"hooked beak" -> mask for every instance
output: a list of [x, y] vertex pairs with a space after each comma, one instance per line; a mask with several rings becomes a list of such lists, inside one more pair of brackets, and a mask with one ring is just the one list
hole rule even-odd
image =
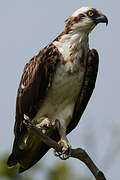
[[108, 20], [106, 16], [104, 15], [102, 15], [100, 16], [96, 18], [95, 17], [95, 21], [98, 25], [98, 23], [106, 23], [106, 27], [108, 24]]

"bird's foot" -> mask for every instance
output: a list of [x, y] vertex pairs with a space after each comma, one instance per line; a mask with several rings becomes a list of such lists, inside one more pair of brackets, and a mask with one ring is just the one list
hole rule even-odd
[[40, 129], [44, 135], [46, 133], [48, 129], [52, 127], [53, 128], [57, 127], [58, 129], [60, 125], [60, 124], [58, 120], [57, 119], [55, 120], [50, 120], [50, 119], [46, 117], [42, 117], [37, 121], [33, 122], [28, 116], [24, 114], [24, 118], [23, 123], [25, 124], [27, 128], [29, 128], [33, 126], [34, 126]]
[[54, 155], [58, 157], [63, 160], [64, 160], [68, 159], [71, 155], [71, 146], [69, 142], [67, 141], [69, 140], [64, 139], [66, 140], [62, 139], [57, 143], [61, 146], [62, 150], [62, 152], [56, 152], [54, 149]]
[[43, 134], [44, 133], [45, 134], [46, 133], [48, 129], [52, 127], [52, 128], [58, 126], [58, 124], [57, 120], [50, 120], [49, 118], [45, 117], [43, 118], [42, 116], [42, 122], [40, 124], [36, 124], [36, 128], [37, 127], [41, 128]]
[[24, 118], [23, 123], [25, 124], [27, 128], [29, 128], [33, 126], [37, 127], [38, 128], [42, 131], [44, 132], [48, 127], [51, 127], [51, 122], [47, 120], [49, 119], [45, 117], [41, 119], [44, 121], [39, 124], [35, 122], [31, 121], [31, 120], [28, 116], [24, 114]]
[[24, 114], [24, 118], [23, 122], [27, 128], [31, 128], [29, 127], [34, 126], [34, 124], [28, 116]]

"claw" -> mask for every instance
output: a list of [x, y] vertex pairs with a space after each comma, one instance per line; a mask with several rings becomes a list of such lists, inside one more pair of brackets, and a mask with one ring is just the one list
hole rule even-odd
[[23, 122], [27, 128], [29, 128], [33, 126], [34, 126], [38, 128], [42, 131], [46, 129], [39, 126], [37, 126], [29, 119], [24, 119]]
[[61, 139], [58, 143], [62, 148], [62, 152], [56, 152], [54, 149], [54, 154], [55, 156], [60, 158], [61, 160], [65, 160], [69, 158], [71, 155], [71, 146], [68, 141], [62, 140]]
[[29, 120], [24, 119], [23, 122], [27, 127], [30, 127], [34, 125], [32, 121], [31, 122], [29, 118]]
[[58, 152], [55, 150], [53, 150], [53, 152], [56, 157], [60, 157], [62, 154], [62, 152]]
[[56, 121], [55, 120], [51, 120], [46, 117], [44, 119], [42, 118], [43, 119], [41, 123], [36, 125], [37, 126], [41, 128], [42, 128], [42, 132], [45, 134], [49, 128], [54, 127], [56, 125]]
[[60, 121], [56, 120], [51, 120], [46, 117], [41, 117], [38, 121], [34, 122], [26, 115], [24, 113], [24, 118], [23, 123], [25, 124], [27, 128], [29, 128], [33, 126], [37, 127], [38, 128], [42, 131], [43, 134], [45, 134], [49, 128], [58, 126], [59, 128], [59, 123], [58, 122]]
[[63, 152], [65, 153], [61, 152], [56, 152], [54, 149], [54, 154], [55, 156], [60, 158], [61, 160], [65, 160], [69, 158], [71, 154], [71, 148], [69, 152], [70, 153], [67, 153]]

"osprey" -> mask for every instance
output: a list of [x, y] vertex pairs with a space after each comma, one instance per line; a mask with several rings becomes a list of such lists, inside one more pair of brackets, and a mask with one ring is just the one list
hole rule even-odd
[[20, 83], [18, 90], [16, 105], [16, 117], [14, 129], [15, 136], [12, 153], [8, 160], [8, 167], [12, 167], [18, 163], [20, 164], [19, 172], [23, 172], [31, 167], [41, 159], [46, 153], [50, 148], [45, 144], [37, 137], [30, 133], [24, 123], [24, 119], [28, 118], [34, 123], [35, 123], [41, 127], [46, 127], [50, 128], [51, 122], [57, 119], [59, 121], [59, 125], [58, 130], [52, 130], [50, 137], [55, 140], [62, 146], [63, 154], [67, 154], [71, 147], [66, 135], [72, 131], [77, 125], [87, 105], [93, 91], [95, 84], [98, 68], [98, 52], [94, 49], [90, 50], [88, 38], [89, 34], [98, 23], [104, 23], [108, 24], [108, 18], [99, 11], [93, 8], [89, 7], [82, 7], [73, 13], [66, 21], [66, 25], [63, 32], [51, 43], [44, 48], [26, 64]]

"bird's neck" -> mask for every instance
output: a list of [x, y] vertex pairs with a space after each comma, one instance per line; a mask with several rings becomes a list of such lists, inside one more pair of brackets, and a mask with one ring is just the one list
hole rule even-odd
[[63, 31], [59, 37], [58, 35], [58, 39], [56, 39], [53, 43], [58, 49], [63, 56], [66, 61], [67, 61], [72, 57], [70, 56], [75, 57], [82, 58], [83, 54], [87, 54], [89, 46], [88, 43], [88, 34], [85, 32], [81, 31], [77, 31], [73, 30], [75, 31], [71, 31], [66, 34]]

